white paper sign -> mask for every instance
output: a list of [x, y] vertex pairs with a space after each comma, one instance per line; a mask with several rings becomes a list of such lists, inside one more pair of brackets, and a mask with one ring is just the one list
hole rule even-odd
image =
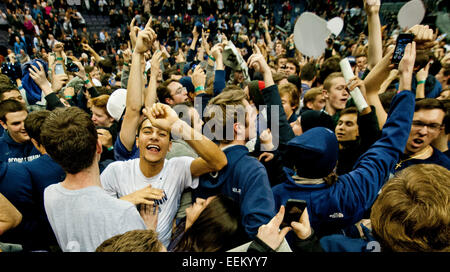
[[344, 21], [339, 17], [336, 17], [331, 19], [327, 22], [327, 26], [330, 31], [336, 36], [338, 36], [342, 30], [344, 25]]
[[416, 25], [421, 23], [425, 15], [425, 9], [424, 5], [421, 0], [412, 0], [402, 6], [397, 16], [399, 25], [403, 29], [408, 29]]
[[297, 49], [303, 54], [307, 56], [312, 57], [318, 58], [324, 53], [326, 46], [327, 48], [326, 40], [331, 33], [327, 26], [327, 21], [321, 18], [313, 13], [309, 12], [304, 12], [298, 19], [295, 25], [294, 30], [294, 43]]

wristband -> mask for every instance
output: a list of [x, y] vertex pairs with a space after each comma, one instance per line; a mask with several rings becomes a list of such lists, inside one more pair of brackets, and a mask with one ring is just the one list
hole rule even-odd
[[419, 81], [418, 80], [417, 85], [423, 84], [427, 81], [425, 80], [421, 80], [423, 81]]
[[125, 62], [122, 64], [125, 66], [129, 66], [129, 64]]
[[88, 79], [84, 81], [84, 84], [89, 84], [90, 80], [89, 82], [89, 79]]
[[72, 99], [73, 96], [67, 95], [65, 95], [65, 99]]
[[203, 86], [199, 86], [195, 88], [195, 92], [202, 91], [204, 90], [204, 87]]
[[112, 146], [110, 147], [108, 147], [107, 150], [110, 151], [114, 149], [114, 147]]
[[217, 60], [215, 58], [210, 55], [207, 56], [211, 59], [211, 60], [215, 62]]
[[61, 57], [57, 57], [56, 60], [59, 61], [57, 60], [61, 61], [64, 59]]

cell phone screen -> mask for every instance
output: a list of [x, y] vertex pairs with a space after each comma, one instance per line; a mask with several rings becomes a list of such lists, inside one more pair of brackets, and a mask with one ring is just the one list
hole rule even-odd
[[64, 70], [63, 65], [58, 63], [58, 64], [55, 65], [55, 75], [64, 74]]
[[283, 228], [287, 226], [290, 226], [292, 221], [299, 222], [301, 216], [307, 205], [306, 201], [302, 200], [293, 199], [289, 199], [286, 204], [285, 208], [285, 212], [282, 224], [281, 223], [280, 228]]
[[414, 36], [413, 34], [409, 34], [403, 33], [398, 35], [396, 46], [392, 59], [392, 63], [397, 64], [399, 64], [401, 60], [403, 57], [405, 49], [407, 45], [407, 44], [412, 42], [414, 38]]

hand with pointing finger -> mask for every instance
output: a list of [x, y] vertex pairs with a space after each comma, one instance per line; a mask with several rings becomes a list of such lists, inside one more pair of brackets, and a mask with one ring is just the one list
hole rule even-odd
[[279, 228], [282, 222], [284, 215], [285, 211], [285, 207], [281, 206], [279, 211], [272, 219], [269, 223], [264, 225], [260, 226], [258, 230], [257, 237], [271, 248], [275, 250], [280, 246], [287, 233], [293, 228], [289, 227], [286, 227], [281, 230], [281, 232]]

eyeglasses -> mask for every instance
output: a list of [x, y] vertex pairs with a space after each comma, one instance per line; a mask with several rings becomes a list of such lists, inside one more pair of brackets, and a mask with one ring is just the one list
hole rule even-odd
[[187, 91], [186, 87], [181, 87], [176, 90], [175, 91], [174, 95], [179, 95], [185, 92], [187, 92]]
[[420, 121], [413, 121], [412, 124], [413, 127], [421, 129], [426, 126], [428, 129], [436, 131], [437, 130], [439, 130], [442, 126], [442, 124], [435, 123], [427, 124]]

